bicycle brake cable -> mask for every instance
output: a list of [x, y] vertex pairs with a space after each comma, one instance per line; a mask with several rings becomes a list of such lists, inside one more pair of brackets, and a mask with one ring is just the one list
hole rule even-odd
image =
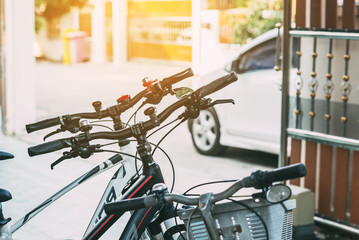
[[[174, 188], [175, 182], [175, 170], [173, 162], [170, 157], [165, 150], [160, 147], [157, 145], [151, 142], [148, 143], [153, 146], [157, 146], [159, 150], [163, 151], [162, 152], [167, 158], [171, 166], [172, 172], [172, 177], [173, 175], [172, 181], [172, 185], [170, 191], [170, 193], [172, 193]], [[138, 169], [137, 163], [136, 165], [136, 171], [138, 175], [139, 173], [139, 172], [142, 168], [142, 166]], [[136, 152], [136, 163], [137, 161], [137, 160], [141, 160], [141, 159], [137, 157], [137, 150]], [[132, 141], [137, 141], [135, 140], [129, 140]]]
[[132, 154], [126, 153], [127, 152], [118, 151], [114, 150], [102, 149], [102, 152], [107, 152], [119, 154], [131, 157], [138, 160], [142, 160], [141, 159]]
[[97, 127], [102, 127], [110, 130], [111, 131], [115, 131], [113, 129], [105, 125], [99, 124], [91, 124], [92, 126]]
[[[62, 125], [62, 126], [54, 131], [51, 132], [47, 134], [43, 137], [43, 141], [46, 141], [46, 139], [56, 134], [63, 132], [67, 130], [65, 126], [66, 125]], [[92, 126], [104, 127], [110, 129], [112, 131], [114, 130], [108, 127], [109, 126], [93, 124]], [[102, 120], [98, 121], [91, 121], [91, 123], [97, 122], [112, 121], [110, 120]]]
[[163, 136], [157, 144], [153, 151], [152, 150], [152, 154], [153, 156], [155, 152], [161, 142], [175, 129], [181, 124], [185, 121], [187, 120], [183, 119], [171, 129]]
[[[158, 147], [165, 155], [169, 161], [170, 162], [173, 174], [175, 176], [175, 173], [174, 166], [173, 162], [167, 153], [160, 147]], [[137, 153], [136, 151], [136, 155], [127, 155], [131, 157], [133, 157], [136, 161], [141, 161], [141, 160], [138, 156], [137, 158]], [[105, 144], [100, 145], [100, 147], [108, 146], [114, 144], [118, 143], [117, 141], [115, 142], [113, 142]], [[175, 181], [173, 176], [172, 184], [170, 193], [171, 192], [172, 192], [174, 187]], [[136, 173], [138, 174], [142, 167], [138, 169], [137, 164], [136, 166]], [[150, 145], [156, 146], [156, 144], [149, 142]], [[118, 153], [123, 153], [119, 151], [110, 150], [112, 151]], [[108, 152], [109, 150], [101, 150]], [[132, 141], [138, 141], [136, 140], [129, 140]], [[126, 155], [125, 153], [124, 155]]]
[[148, 139], [150, 137], [157, 132], [173, 123], [176, 121], [177, 121], [181, 118], [179, 118], [172, 120], [172, 121], [160, 127], [154, 131], [150, 133], [147, 137]]
[[113, 122], [113, 120], [101, 119], [103, 120], [96, 120], [90, 122], [92, 123], [105, 122]]
[[114, 141], [116, 142], [112, 142], [105, 144], [101, 144], [100, 147], [109, 146], [109, 145], [118, 144], [118, 141]]
[[[113, 122], [113, 120], [108, 120], [102, 119], [104, 120], [98, 120], [89, 122], [92, 124], [94, 123], [105, 122]], [[129, 125], [124, 123], [122, 124], [125, 124], [124, 127], [128, 127]], [[113, 129], [112, 130], [113, 132]]]
[[[159, 147], [159, 143], [157, 145], [151, 142], [148, 142], [152, 145], [156, 147], [154, 148], [160, 148], [161, 151], [165, 154], [171, 165], [171, 166], [173, 173], [173, 177], [175, 174], [174, 166], [172, 161], [168, 155], [163, 149]], [[153, 135], [153, 134], [166, 127], [178, 120], [180, 119], [179, 117], [174, 120], [160, 127], [146, 137], [148, 138]], [[137, 164], [137, 160], [136, 158], [136, 165], [135, 163], [136, 172], [139, 173], [140, 169], [141, 171], [142, 165], [141, 168], [138, 168]], [[171, 188], [171, 193], [172, 191], [174, 186], [175, 180], [173, 180], [173, 184]], [[167, 136], [169, 134], [166, 134], [163, 138]], [[137, 156], [137, 150], [135, 156]], [[129, 140], [132, 141], [137, 141], [135, 140]], [[153, 154], [155, 152], [152, 152], [152, 156]], [[171, 129], [170, 131], [172, 131]], [[173, 179], [175, 179], [174, 177]]]
[[126, 126], [128, 126], [130, 121], [137, 113], [145, 104], [144, 101], [137, 109], [130, 117], [126, 123]]

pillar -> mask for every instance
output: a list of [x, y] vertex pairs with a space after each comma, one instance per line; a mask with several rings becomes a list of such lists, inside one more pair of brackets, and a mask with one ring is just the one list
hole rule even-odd
[[98, 64], [105, 63], [106, 61], [106, 27], [105, 23], [106, 18], [105, 13], [105, 1], [103, 0], [93, 0], [93, 8], [94, 6], [92, 13], [92, 30], [91, 53], [91, 62]]
[[21, 0], [5, 0], [5, 26], [6, 42], [5, 51], [6, 63], [5, 67], [6, 95], [5, 101], [6, 115], [5, 134], [19, 134], [25, 132], [25, 125], [35, 121], [35, 106], [34, 81], [35, 59], [33, 53], [33, 46], [35, 38], [34, 15], [34, 0], [25, 1]]

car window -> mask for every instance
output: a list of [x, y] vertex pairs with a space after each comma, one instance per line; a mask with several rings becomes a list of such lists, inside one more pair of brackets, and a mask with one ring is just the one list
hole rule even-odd
[[[276, 52], [276, 38], [275, 38], [261, 44], [239, 56], [236, 60], [232, 62], [230, 69], [238, 73], [242, 73], [247, 71], [273, 68], [275, 64]], [[292, 38], [292, 50], [291, 59], [292, 67], [297, 67], [298, 57], [296, 56], [296, 52], [298, 48], [298, 38]]]
[[276, 52], [276, 39], [272, 39], [270, 40], [265, 42], [259, 45], [254, 48], [243, 54], [240, 61], [239, 62], [239, 68], [240, 72], [244, 72], [254, 70], [266, 69], [273, 68], [275, 64]]

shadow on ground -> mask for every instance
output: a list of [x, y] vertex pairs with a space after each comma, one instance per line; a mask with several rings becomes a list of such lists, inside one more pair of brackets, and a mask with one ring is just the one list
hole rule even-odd
[[229, 148], [225, 149], [227, 150], [220, 156], [226, 158], [239, 160], [244, 163], [260, 165], [271, 168], [276, 168], [278, 165], [278, 155], [258, 151], [254, 151], [245, 149], [229, 147]]

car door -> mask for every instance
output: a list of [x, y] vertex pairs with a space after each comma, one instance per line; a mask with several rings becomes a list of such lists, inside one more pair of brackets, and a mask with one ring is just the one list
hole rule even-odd
[[237, 61], [232, 64], [232, 69], [236, 71], [238, 75], [238, 82], [235, 89], [232, 89], [232, 95], [237, 105], [228, 113], [226, 120], [226, 126], [228, 134], [245, 138], [249, 141], [254, 140], [262, 141], [266, 142], [279, 143], [280, 129], [281, 105], [281, 72], [276, 72], [273, 68], [275, 64], [275, 53], [276, 39], [273, 38], [258, 45], [242, 54]]

